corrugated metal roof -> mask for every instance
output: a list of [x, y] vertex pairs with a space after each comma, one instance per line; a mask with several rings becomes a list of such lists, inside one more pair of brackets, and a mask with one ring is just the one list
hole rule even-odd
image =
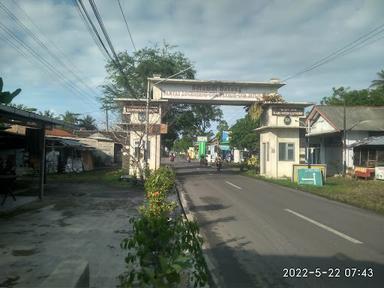
[[[371, 106], [354, 106], [352, 107], [346, 107], [346, 125], [348, 130], [373, 131], [384, 131], [384, 106], [373, 107]], [[325, 116], [327, 120], [331, 121], [335, 127], [339, 130], [343, 130], [344, 106], [338, 106], [320, 105], [315, 107], [319, 112]]]
[[350, 145], [350, 147], [367, 146], [384, 146], [384, 136], [379, 136], [375, 137], [371, 137], [363, 139]]
[[94, 148], [85, 144], [81, 143], [77, 140], [64, 138], [56, 137], [47, 137], [47, 140], [56, 141], [60, 143], [64, 146], [69, 147], [73, 147], [78, 148], [84, 150], [92, 150], [96, 148]]

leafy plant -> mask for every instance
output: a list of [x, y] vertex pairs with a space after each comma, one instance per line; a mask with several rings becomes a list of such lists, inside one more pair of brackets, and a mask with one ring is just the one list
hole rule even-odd
[[12, 92], [4, 91], [2, 91], [3, 87], [3, 81], [1, 77], [0, 78], [0, 103], [5, 104], [9, 104], [13, 99], [15, 97], [21, 92], [21, 89], [19, 88]]
[[146, 200], [144, 204], [139, 210], [139, 217], [131, 218], [130, 222], [133, 226], [133, 232], [130, 238], [124, 239], [121, 244], [121, 248], [129, 250], [126, 259], [127, 271], [120, 275], [120, 287], [175, 287], [184, 281], [193, 282], [195, 287], [205, 285], [208, 277], [206, 264], [201, 251], [202, 239], [199, 235], [198, 223], [189, 221], [175, 213], [176, 202], [167, 200], [167, 196], [175, 184], [175, 173], [168, 168], [163, 167], [152, 173], [145, 182]]
[[151, 175], [149, 176], [145, 182], [145, 186], [144, 187], [147, 194], [150, 193], [157, 191], [162, 194], [165, 194], [169, 192], [173, 189], [176, 177], [174, 171], [167, 167], [162, 167], [157, 170]]

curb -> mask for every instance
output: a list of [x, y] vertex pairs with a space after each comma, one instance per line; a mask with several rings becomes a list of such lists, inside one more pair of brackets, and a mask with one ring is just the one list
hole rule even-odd
[[[181, 207], [186, 218], [190, 221], [197, 221], [197, 218], [190, 209], [187, 202], [185, 193], [182, 185], [176, 178], [176, 189], [180, 202]], [[207, 252], [210, 248], [209, 244], [205, 241], [204, 240], [202, 247], [203, 256], [207, 265], [209, 271], [210, 277], [214, 285], [214, 287], [220, 287], [219, 282], [220, 284], [219, 278], [217, 275], [215, 266], [214, 266], [212, 261], [210, 257]], [[199, 235], [203, 238], [204, 238], [202, 234], [199, 231]]]

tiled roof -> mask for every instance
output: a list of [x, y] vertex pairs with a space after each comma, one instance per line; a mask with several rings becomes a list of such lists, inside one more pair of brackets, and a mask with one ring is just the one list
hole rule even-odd
[[51, 130], [46, 130], [46, 134], [47, 136], [64, 137], [70, 137], [75, 138], [77, 137], [73, 134], [65, 130], [61, 129], [54, 128]]

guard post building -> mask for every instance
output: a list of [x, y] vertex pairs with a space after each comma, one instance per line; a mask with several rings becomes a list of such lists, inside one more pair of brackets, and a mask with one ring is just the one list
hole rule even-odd
[[309, 103], [266, 103], [262, 105], [263, 111], [261, 117], [261, 126], [255, 130], [260, 134], [260, 174], [267, 177], [275, 178], [292, 177], [293, 164], [305, 163], [306, 144], [305, 143], [305, 121], [304, 108], [313, 105]]

